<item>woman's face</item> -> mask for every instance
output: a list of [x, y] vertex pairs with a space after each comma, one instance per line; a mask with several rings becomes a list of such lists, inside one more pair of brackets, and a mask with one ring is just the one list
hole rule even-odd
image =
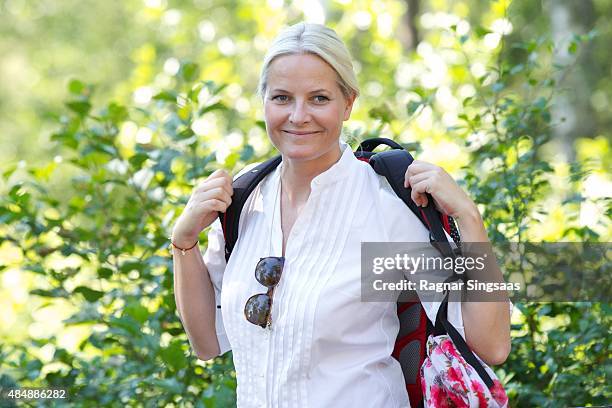
[[269, 67], [264, 105], [266, 128], [271, 141], [286, 159], [304, 161], [322, 159], [339, 154], [339, 139], [343, 121], [349, 120], [354, 98], [346, 99], [336, 81], [337, 75], [333, 68], [317, 56], [310, 54], [288, 55], [275, 58]]

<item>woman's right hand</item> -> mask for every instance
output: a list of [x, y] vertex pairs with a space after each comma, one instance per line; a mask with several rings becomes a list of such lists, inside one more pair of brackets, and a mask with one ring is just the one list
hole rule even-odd
[[219, 169], [214, 172], [205, 180], [196, 186], [193, 190], [191, 196], [182, 213], [177, 220], [172, 233], [172, 241], [178, 246], [184, 248], [191, 246], [196, 242], [201, 231], [213, 223], [218, 218], [218, 212], [225, 212], [227, 208], [231, 203], [231, 198], [233, 194], [232, 182], [232, 178], [225, 170]]

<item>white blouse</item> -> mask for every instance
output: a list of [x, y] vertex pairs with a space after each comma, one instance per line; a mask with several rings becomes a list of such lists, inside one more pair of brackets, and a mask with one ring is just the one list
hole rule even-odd
[[[263, 180], [251, 195], [244, 208], [240, 220], [239, 239], [227, 266], [224, 257], [224, 240], [219, 220], [210, 229], [204, 260], [214, 286], [217, 304], [216, 327], [221, 353], [232, 350], [237, 379], [237, 403], [239, 407], [410, 407], [400, 363], [391, 356], [399, 329], [396, 302], [361, 302], [361, 242], [429, 242], [428, 232], [414, 214], [395, 194], [385, 179], [375, 173], [369, 164], [357, 160], [346, 144], [341, 143], [344, 150], [340, 160], [329, 169], [312, 180], [310, 196], [294, 224], [287, 242], [284, 267], [281, 279], [274, 291], [271, 329], [265, 329], [248, 322], [243, 313], [248, 297], [268, 290], [256, 281], [254, 274], [256, 264], [261, 257], [282, 255], [279, 188], [281, 165]], [[450, 302], [448, 320], [464, 335], [460, 303]], [[422, 302], [428, 316], [433, 322], [439, 306], [439, 302]]]

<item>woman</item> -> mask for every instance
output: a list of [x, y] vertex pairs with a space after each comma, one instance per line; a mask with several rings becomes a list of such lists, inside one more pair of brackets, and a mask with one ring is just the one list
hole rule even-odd
[[[194, 351], [200, 359], [207, 360], [232, 349], [237, 376], [238, 406], [335, 407], [407, 407], [409, 403], [401, 368], [391, 354], [399, 326], [395, 303], [360, 302], [360, 246], [362, 241], [401, 241], [428, 242], [428, 233], [420, 222], [370, 166], [357, 160], [340, 137], [343, 121], [349, 119], [354, 101], [359, 93], [349, 53], [334, 31], [321, 25], [300, 23], [285, 30], [277, 37], [264, 60], [259, 89], [264, 102], [266, 128], [272, 144], [282, 153], [282, 164], [253, 191], [242, 212], [239, 239], [227, 265], [223, 254], [224, 240], [217, 214], [226, 210], [232, 198], [232, 179], [226, 172], [218, 170], [196, 187], [173, 230], [175, 290], [178, 309]], [[430, 163], [415, 161], [406, 172], [406, 183], [412, 187], [412, 198], [417, 204], [426, 205], [425, 192], [430, 192], [439, 208], [456, 219], [464, 242], [487, 242], [487, 236], [477, 207], [445, 171]], [[507, 303], [454, 303], [449, 306], [449, 320], [463, 333], [474, 352], [490, 365], [503, 362], [510, 351], [509, 313]], [[283, 256], [282, 277], [271, 293], [272, 301], [268, 328], [244, 317], [251, 297], [267, 290], [253, 275], [260, 258]], [[212, 223], [204, 258], [197, 249], [198, 234]], [[439, 303], [422, 302], [429, 317], [434, 320]]]

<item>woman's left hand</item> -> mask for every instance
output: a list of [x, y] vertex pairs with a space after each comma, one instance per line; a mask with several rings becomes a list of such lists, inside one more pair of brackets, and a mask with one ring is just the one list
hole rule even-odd
[[425, 193], [429, 193], [434, 199], [434, 204], [438, 210], [454, 218], [460, 218], [463, 214], [467, 214], [473, 211], [477, 207], [471, 199], [447, 172], [442, 168], [431, 163], [418, 160], [414, 160], [408, 168], [406, 172], [404, 186], [412, 188], [411, 197], [416, 204], [422, 206], [427, 206], [428, 200]]

